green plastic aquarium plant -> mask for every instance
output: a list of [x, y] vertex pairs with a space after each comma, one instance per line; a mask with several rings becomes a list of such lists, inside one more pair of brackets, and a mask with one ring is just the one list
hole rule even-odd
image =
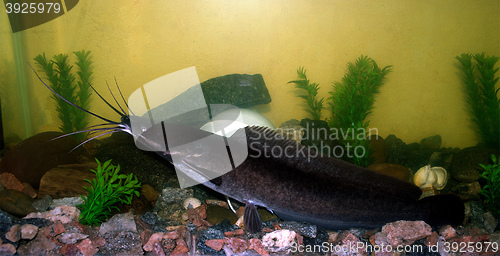
[[[92, 62], [90, 58], [91, 51], [83, 51], [74, 52], [78, 60], [75, 63], [78, 68], [76, 72], [79, 79], [75, 85], [76, 78], [71, 72], [73, 65], [70, 65], [68, 60], [69, 56], [65, 54], [54, 55], [53, 60], [47, 60], [45, 53], [34, 58], [37, 63], [45, 74], [50, 86], [53, 90], [64, 98], [77, 105], [85, 109], [88, 109], [91, 93], [90, 88], [92, 76]], [[57, 106], [58, 116], [62, 123], [59, 129], [65, 133], [69, 133], [82, 130], [88, 125], [88, 114], [85, 112], [73, 107], [65, 102], [59, 97], [53, 95]], [[82, 141], [88, 135], [85, 133], [78, 133], [73, 135], [78, 141]]]
[[492, 164], [488, 165], [479, 164], [484, 170], [481, 176], [487, 181], [486, 185], [481, 189], [480, 193], [484, 196], [485, 200], [485, 205], [487, 209], [491, 210], [493, 214], [496, 218], [500, 218], [500, 162], [498, 162], [496, 157], [493, 155], [491, 156]]
[[340, 82], [335, 82], [333, 91], [329, 92], [331, 96], [328, 98], [332, 113], [332, 117], [329, 120], [329, 125], [342, 131], [348, 135], [343, 142], [345, 146], [351, 145], [354, 149], [360, 146], [365, 149], [364, 154], [354, 154], [347, 159], [353, 163], [365, 167], [373, 162], [371, 155], [371, 148], [367, 136], [366, 138], [369, 121], [365, 121], [366, 117], [370, 114], [375, 100], [374, 97], [379, 91], [385, 77], [388, 73], [392, 71], [392, 66], [387, 66], [381, 69], [374, 60], [366, 56], [361, 56], [353, 63], [348, 63], [348, 70]]
[[86, 197], [80, 196], [84, 201], [84, 203], [76, 206], [81, 210], [80, 221], [82, 224], [89, 225], [97, 225], [105, 221], [112, 212], [112, 209], [119, 209], [114, 205], [119, 202], [127, 204], [131, 204], [134, 195], [139, 196], [139, 192], [137, 189], [141, 187], [141, 184], [135, 176], [131, 173], [130, 175], [119, 174], [120, 166], [115, 166], [111, 164], [112, 159], [102, 163], [96, 159], [98, 166], [95, 170], [90, 170], [96, 174], [96, 176], [92, 181], [86, 180], [91, 184], [91, 188], [84, 187], [88, 193]]
[[463, 54], [455, 58], [461, 63], [460, 69], [463, 71], [463, 80], [465, 84], [464, 88], [467, 96], [466, 100], [469, 106], [469, 111], [472, 116], [472, 120], [481, 138], [482, 144], [494, 148], [500, 148], [500, 102], [497, 96], [499, 89], [495, 90], [495, 85], [498, 81], [500, 77], [495, 77], [495, 73], [500, 69], [494, 67], [500, 58], [495, 56], [486, 56], [484, 52], [480, 54]]
[[304, 101], [307, 105], [306, 111], [311, 114], [313, 120], [321, 120], [321, 113], [323, 106], [324, 98], [318, 99], [317, 100], [317, 96], [319, 88], [319, 84], [315, 83], [311, 84], [306, 75], [306, 70], [304, 70], [304, 67], [300, 67], [297, 71], [298, 76], [298, 80], [289, 81], [288, 83], [294, 83], [297, 89], [303, 89], [307, 94], [299, 95]]

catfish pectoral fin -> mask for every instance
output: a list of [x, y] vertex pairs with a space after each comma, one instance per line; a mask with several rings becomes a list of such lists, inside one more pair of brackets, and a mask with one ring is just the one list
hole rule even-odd
[[255, 206], [252, 202], [247, 202], [245, 206], [244, 213], [244, 223], [245, 229], [249, 231], [251, 233], [256, 233], [260, 231], [261, 229], [262, 223], [259, 215]]

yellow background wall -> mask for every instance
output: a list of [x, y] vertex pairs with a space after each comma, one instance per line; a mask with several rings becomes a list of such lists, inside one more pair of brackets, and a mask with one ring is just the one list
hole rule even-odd
[[[304, 66], [311, 81], [320, 83], [322, 96], [327, 97], [334, 81], [339, 81], [346, 71], [346, 64], [365, 54], [377, 61], [379, 66], [394, 65], [376, 100], [375, 108], [369, 117], [371, 126], [377, 128], [383, 137], [393, 133], [409, 144], [431, 135], [441, 134], [444, 146], [463, 147], [475, 145], [477, 140], [471, 126], [455, 56], [468, 52], [500, 56], [500, 0], [442, 0], [402, 1], [364, 0], [310, 1], [270, 0], [254, 1], [249, 0], [189, 1], [182, 0], [164, 1], [82, 0], [75, 8], [57, 19], [13, 35], [6, 15], [0, 15], [0, 87], [5, 135], [24, 138], [38, 132], [58, 129], [59, 122], [50, 93], [35, 78], [25, 61], [34, 64], [33, 58], [44, 51], [48, 57], [65, 52], [74, 60], [73, 51], [91, 50], [95, 67], [94, 84], [105, 96], [109, 97], [105, 84], [116, 77], [125, 95], [129, 95], [140, 86], [163, 75], [195, 65], [201, 82], [213, 77], [234, 73], [262, 73], [273, 100], [270, 105], [256, 107], [276, 125], [293, 118], [300, 119], [307, 116], [294, 88], [286, 82], [296, 79], [296, 68]], [[29, 118], [24, 120], [19, 88], [22, 78], [26, 79]], [[116, 117], [97, 97], [93, 97], [91, 110], [107, 117]], [[324, 111], [323, 118], [329, 117], [329, 111]], [[6, 10], [0, 6], [0, 14]], [[16, 61], [16, 53], [22, 62]], [[92, 124], [99, 122], [93, 118]]]

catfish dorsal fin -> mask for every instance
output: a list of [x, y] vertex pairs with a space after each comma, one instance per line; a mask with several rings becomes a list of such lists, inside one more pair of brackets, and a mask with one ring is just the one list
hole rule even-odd
[[260, 231], [261, 229], [262, 223], [259, 215], [255, 206], [252, 202], [247, 202], [245, 206], [244, 213], [244, 223], [245, 229], [249, 231], [251, 233], [256, 233]]

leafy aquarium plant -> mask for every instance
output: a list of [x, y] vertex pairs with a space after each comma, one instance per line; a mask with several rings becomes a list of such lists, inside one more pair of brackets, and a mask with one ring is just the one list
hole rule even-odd
[[329, 92], [330, 96], [328, 99], [331, 107], [332, 117], [329, 121], [329, 125], [342, 131], [348, 134], [343, 142], [345, 146], [352, 146], [353, 150], [360, 146], [365, 149], [364, 154], [351, 154], [351, 157], [347, 160], [357, 165], [365, 167], [369, 165], [373, 162], [371, 155], [372, 151], [367, 138], [367, 129], [370, 121], [364, 121], [371, 112], [375, 100], [374, 97], [379, 91], [385, 77], [392, 69], [392, 65], [380, 68], [373, 59], [362, 55], [353, 63], [351, 62], [347, 64], [348, 70], [340, 82], [335, 82], [333, 91]]
[[[49, 86], [57, 93], [74, 104], [87, 110], [90, 102], [91, 90], [92, 70], [91, 51], [82, 50], [74, 53], [78, 60], [74, 63], [77, 67], [76, 75], [78, 76], [78, 81], [71, 72], [74, 66], [69, 63], [69, 56], [65, 54], [54, 55], [52, 60], [47, 60], [45, 53], [39, 55], [34, 59], [45, 74], [49, 82]], [[88, 114], [85, 112], [73, 107], [57, 96], [53, 95], [52, 97], [56, 102], [57, 106], [58, 116], [62, 123], [59, 129], [64, 133], [69, 133], [82, 130], [88, 125]], [[85, 133], [77, 133], [72, 136], [79, 141], [83, 141], [87, 134]]]
[[486, 185], [481, 189], [480, 193], [484, 196], [485, 200], [485, 205], [487, 209], [491, 210], [493, 214], [496, 218], [500, 218], [500, 161], [493, 155], [491, 156], [492, 164], [488, 165], [479, 164], [484, 170], [481, 176], [487, 181]]
[[306, 75], [306, 71], [303, 66], [297, 70], [298, 80], [289, 81], [288, 83], [294, 83], [296, 88], [304, 90], [306, 94], [298, 95], [303, 99], [307, 106], [306, 111], [311, 114], [313, 120], [321, 120], [321, 113], [323, 106], [324, 98], [318, 99], [317, 96], [319, 88], [319, 84], [315, 83], [311, 84], [309, 80]]
[[495, 86], [500, 77], [495, 77], [495, 73], [500, 69], [494, 67], [500, 58], [495, 56], [488, 56], [484, 53], [472, 55], [465, 53], [455, 58], [461, 63], [460, 69], [463, 71], [463, 80], [465, 84], [464, 88], [467, 96], [466, 100], [469, 106], [469, 110], [472, 117], [472, 121], [475, 125], [475, 127], [481, 138], [481, 144], [494, 148], [500, 148], [500, 102], [497, 96], [499, 89], [495, 90]]
[[119, 202], [127, 204], [131, 204], [134, 195], [139, 196], [139, 192], [137, 189], [141, 187], [141, 184], [135, 176], [131, 173], [131, 175], [119, 174], [120, 166], [115, 166], [111, 164], [111, 159], [103, 163], [96, 159], [98, 166], [95, 170], [90, 170], [96, 174], [96, 176], [92, 181], [86, 180], [91, 184], [91, 188], [84, 187], [88, 193], [86, 197], [81, 196], [85, 203], [76, 206], [81, 210], [80, 221], [82, 224], [89, 225], [97, 225], [105, 221], [112, 212], [112, 209], [119, 209], [114, 205]]

